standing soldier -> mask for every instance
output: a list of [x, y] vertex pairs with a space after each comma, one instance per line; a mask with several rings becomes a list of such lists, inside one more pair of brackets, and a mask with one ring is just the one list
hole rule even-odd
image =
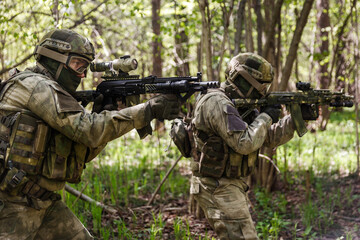
[[90, 62], [94, 60], [95, 51], [90, 41], [72, 30], [54, 30], [45, 35], [35, 50], [36, 66], [14, 74], [5, 82], [1, 84], [0, 99], [0, 218], [0, 239], [92, 239], [92, 237], [76, 217], [60, 199], [60, 195], [54, 192], [64, 188], [65, 182], [76, 183], [80, 182], [81, 175], [86, 163], [93, 159], [105, 147], [106, 143], [123, 135], [133, 129], [148, 129], [150, 122], [153, 118], [162, 119], [172, 119], [176, 117], [181, 107], [176, 96], [172, 95], [159, 95], [144, 103], [118, 111], [103, 111], [99, 113], [87, 113], [84, 109], [73, 97], [81, 79], [85, 77]]
[[286, 116], [279, 121], [280, 109], [274, 106], [268, 106], [259, 113], [256, 109], [236, 109], [231, 100], [237, 98], [247, 98], [258, 99], [264, 96], [273, 80], [273, 73], [272, 66], [263, 58], [253, 53], [241, 53], [231, 60], [226, 71], [226, 81], [221, 84], [221, 89], [211, 89], [197, 101], [192, 122], [195, 146], [197, 153], [191, 163], [192, 175], [190, 192], [204, 211], [205, 215], [218, 237], [222, 240], [229, 239], [233, 240], [240, 239], [258, 239], [254, 225], [249, 212], [246, 194], [249, 188], [244, 180], [248, 176], [253, 172], [257, 161], [259, 151], [262, 146], [273, 147], [286, 143], [292, 138], [295, 129], [291, 116]]

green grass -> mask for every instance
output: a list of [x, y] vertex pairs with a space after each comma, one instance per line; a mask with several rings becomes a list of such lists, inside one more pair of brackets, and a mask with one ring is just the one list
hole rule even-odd
[[[302, 139], [296, 136], [288, 143], [278, 148], [276, 157], [278, 166], [281, 170], [280, 179], [285, 171], [290, 171], [286, 179], [289, 184], [289, 189], [296, 191], [292, 186], [305, 186], [305, 171], [309, 172], [311, 185], [313, 190], [308, 201], [304, 202], [297, 206], [290, 206], [283, 193], [266, 194], [262, 189], [253, 189], [256, 196], [255, 211], [258, 220], [256, 226], [259, 236], [263, 239], [278, 239], [284, 231], [291, 232], [293, 239], [315, 239], [327, 233], [333, 224], [333, 218], [332, 213], [334, 209], [352, 205], [354, 201], [358, 201], [360, 195], [353, 195], [351, 186], [338, 191], [327, 184], [329, 178], [334, 179], [354, 173], [356, 169], [355, 137], [355, 117], [353, 112], [347, 111], [342, 113], [334, 112], [326, 130], [313, 133], [307, 133]], [[170, 139], [167, 133], [160, 137], [157, 133], [141, 141], [134, 130], [127, 135], [109, 143], [105, 150], [95, 160], [88, 164], [83, 174], [81, 183], [72, 186], [80, 191], [86, 186], [84, 193], [96, 200], [123, 210], [135, 208], [144, 206], [172, 164], [178, 158], [179, 154], [173, 143], [169, 148]], [[145, 217], [135, 213], [126, 219], [121, 216], [113, 220], [100, 208], [79, 199], [74, 205], [75, 197], [66, 193], [66, 203], [92, 233], [96, 237], [102, 239], [163, 239], [164, 228], [171, 228], [173, 232], [172, 239], [209, 239], [206, 235], [202, 237], [191, 234], [189, 223], [178, 216], [171, 224], [165, 222], [162, 212], [150, 215], [148, 226], [140, 228], [136, 225]], [[189, 169], [189, 160], [182, 159], [162, 187], [154, 204], [164, 204], [180, 198], [188, 199], [189, 191], [189, 177], [180, 172]], [[352, 239], [351, 232], [346, 232], [342, 238]], [[286, 157], [288, 165], [283, 164]], [[171, 122], [167, 122], [167, 130]]]

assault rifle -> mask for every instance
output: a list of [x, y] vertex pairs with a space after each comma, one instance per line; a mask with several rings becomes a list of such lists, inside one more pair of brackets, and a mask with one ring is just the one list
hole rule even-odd
[[206, 82], [202, 82], [202, 76], [201, 72], [198, 72], [196, 77], [192, 76], [180, 77], [171, 77], [159, 78], [156, 76], [151, 76], [140, 78], [139, 75], [129, 75], [128, 72], [137, 68], [137, 63], [136, 59], [131, 59], [128, 55], [109, 62], [93, 63], [89, 66], [92, 72], [106, 72], [102, 77], [105, 81], [102, 81], [95, 90], [76, 91], [75, 98], [85, 107], [89, 102], [93, 102], [95, 98], [101, 94], [104, 96], [103, 105], [118, 103], [116, 101], [122, 101], [125, 105], [127, 97], [137, 95], [148, 93], [156, 93], [177, 94], [183, 103], [195, 92], [206, 92], [208, 88], [218, 88], [220, 83], [216, 81]]
[[280, 104], [285, 105], [290, 108], [290, 111], [295, 123], [298, 134], [300, 137], [306, 133], [306, 127], [304, 121], [297, 121], [303, 118], [301, 109], [307, 104], [307, 108], [312, 110], [306, 120], [315, 120], [318, 116], [318, 105], [328, 105], [332, 107], [352, 107], [354, 97], [350, 95], [345, 94], [343, 91], [339, 92], [332, 92], [326, 89], [315, 90], [311, 88], [310, 83], [302, 82], [296, 83], [296, 88], [301, 91], [297, 92], [272, 92], [263, 98], [259, 99], [232, 99], [233, 102], [237, 108], [246, 108], [253, 109], [259, 107], [263, 107], [269, 105], [278, 105]]

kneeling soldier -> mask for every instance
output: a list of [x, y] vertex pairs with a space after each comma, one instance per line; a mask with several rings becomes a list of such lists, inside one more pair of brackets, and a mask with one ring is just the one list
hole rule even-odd
[[105, 147], [106, 143], [125, 134], [134, 128], [140, 130], [149, 127], [150, 122], [153, 118], [164, 119], [172, 119], [176, 117], [180, 109], [180, 103], [175, 95], [159, 95], [144, 103], [118, 111], [102, 111], [98, 113], [88, 113], [73, 97], [76, 89], [86, 74], [90, 62], [94, 60], [95, 52], [92, 44], [88, 39], [70, 30], [54, 30], [45, 35], [35, 50], [35, 55], [37, 62], [35, 67], [16, 73], [5, 82], [1, 84], [0, 101], [0, 231], [0, 239], [92, 239], [92, 237], [76, 217], [60, 199], [59, 194], [53, 192], [64, 188], [65, 182], [76, 183], [80, 182], [81, 175], [86, 163], [93, 159]]

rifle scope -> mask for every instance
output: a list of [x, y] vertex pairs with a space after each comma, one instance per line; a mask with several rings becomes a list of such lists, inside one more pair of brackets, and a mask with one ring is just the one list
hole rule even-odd
[[136, 59], [132, 58], [128, 55], [121, 57], [112, 61], [107, 62], [93, 63], [90, 64], [90, 70], [93, 72], [115, 71], [120, 71], [126, 73], [130, 72], [129, 71], [137, 69], [138, 63]]

